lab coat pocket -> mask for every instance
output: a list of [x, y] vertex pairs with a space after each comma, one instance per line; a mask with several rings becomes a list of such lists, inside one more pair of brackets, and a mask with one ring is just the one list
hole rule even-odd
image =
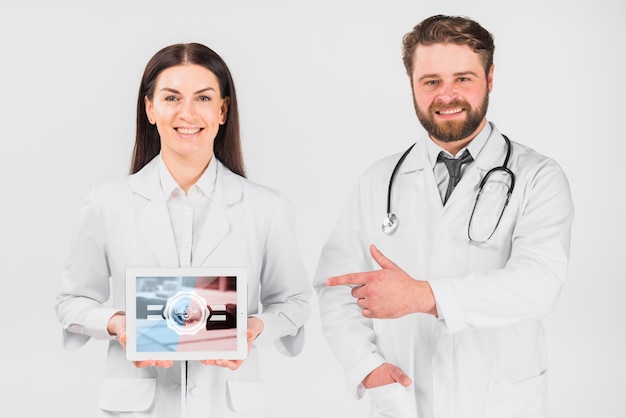
[[228, 409], [226, 417], [249, 418], [259, 418], [263, 417], [264, 403], [264, 396], [262, 384], [258, 382], [236, 381], [227, 381], [227, 397]]
[[371, 418], [399, 418], [415, 416], [411, 406], [409, 390], [398, 383], [390, 384], [368, 389], [366, 391], [370, 398], [372, 403]]
[[510, 383], [491, 381], [489, 385], [485, 418], [543, 418], [547, 417], [546, 403], [547, 375], [544, 371], [542, 374], [519, 382]]
[[148, 415], [153, 408], [157, 390], [156, 379], [152, 378], [133, 379], [115, 378], [108, 378], [103, 380], [100, 393], [98, 404], [101, 409], [105, 411], [118, 413], [121, 412], [141, 412], [145, 414], [140, 416], [152, 416], [152, 414]]

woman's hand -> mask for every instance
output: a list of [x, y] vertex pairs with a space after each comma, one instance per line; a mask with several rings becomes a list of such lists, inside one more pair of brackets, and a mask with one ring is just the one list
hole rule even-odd
[[[255, 339], [260, 335], [264, 328], [264, 324], [262, 320], [254, 317], [249, 317], [247, 323], [247, 332], [248, 354]], [[202, 360], [201, 363], [207, 365], [214, 365], [228, 368], [232, 370], [236, 370], [242, 365], [245, 360], [230, 360], [218, 359], [216, 360]]]
[[[126, 351], [126, 324], [125, 315], [122, 313], [118, 313], [110, 318], [107, 327], [109, 334], [116, 336], [122, 348]], [[153, 366], [168, 368], [173, 365], [173, 360], [144, 360], [142, 361], [133, 361], [136, 367], [141, 368]]]

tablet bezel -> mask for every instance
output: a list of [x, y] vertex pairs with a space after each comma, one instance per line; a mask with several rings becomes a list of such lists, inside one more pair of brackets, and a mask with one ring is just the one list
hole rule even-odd
[[[153, 360], [207, 360], [216, 359], [237, 360], [246, 359], [248, 352], [248, 347], [246, 334], [247, 328], [247, 269], [232, 267], [188, 267], [186, 268], [129, 268], [126, 272], [126, 355], [127, 359], [132, 361]], [[223, 277], [235, 277], [237, 306], [236, 315], [236, 350], [213, 350], [209, 349], [194, 351], [137, 351], [137, 278], [204, 277]]]

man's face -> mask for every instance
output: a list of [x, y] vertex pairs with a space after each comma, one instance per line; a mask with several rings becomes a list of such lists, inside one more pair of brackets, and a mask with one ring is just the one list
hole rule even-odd
[[460, 141], [468, 143], [485, 124], [489, 93], [492, 87], [493, 65], [486, 75], [479, 55], [471, 50], [470, 46], [440, 43], [427, 46], [418, 45], [414, 55], [414, 65], [411, 80], [415, 108], [418, 119], [432, 138], [443, 143]]

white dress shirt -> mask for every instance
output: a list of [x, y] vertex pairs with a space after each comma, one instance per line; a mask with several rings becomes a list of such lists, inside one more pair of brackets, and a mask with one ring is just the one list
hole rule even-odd
[[215, 158], [211, 158], [208, 166], [197, 182], [189, 190], [187, 195], [176, 182], [167, 168], [161, 155], [159, 159], [159, 171], [161, 187], [166, 200], [170, 220], [178, 254], [180, 267], [187, 267], [191, 266], [192, 259], [198, 239], [194, 231], [202, 231], [203, 226], [210, 207], [215, 186], [216, 174], [216, 167]]
[[[459, 151], [456, 155], [452, 155], [447, 151], [440, 147], [432, 140], [427, 141], [428, 157], [433, 169], [435, 180], [443, 202], [447, 187], [449, 178], [448, 170], [443, 162], [438, 162], [438, 155], [442, 152], [447, 156], [451, 158], [459, 158], [467, 148], [474, 160], [476, 160], [480, 152], [491, 134], [492, 130], [491, 124], [487, 123], [477, 136], [465, 147]], [[461, 178], [470, 167], [474, 162], [462, 165], [461, 172]]]

